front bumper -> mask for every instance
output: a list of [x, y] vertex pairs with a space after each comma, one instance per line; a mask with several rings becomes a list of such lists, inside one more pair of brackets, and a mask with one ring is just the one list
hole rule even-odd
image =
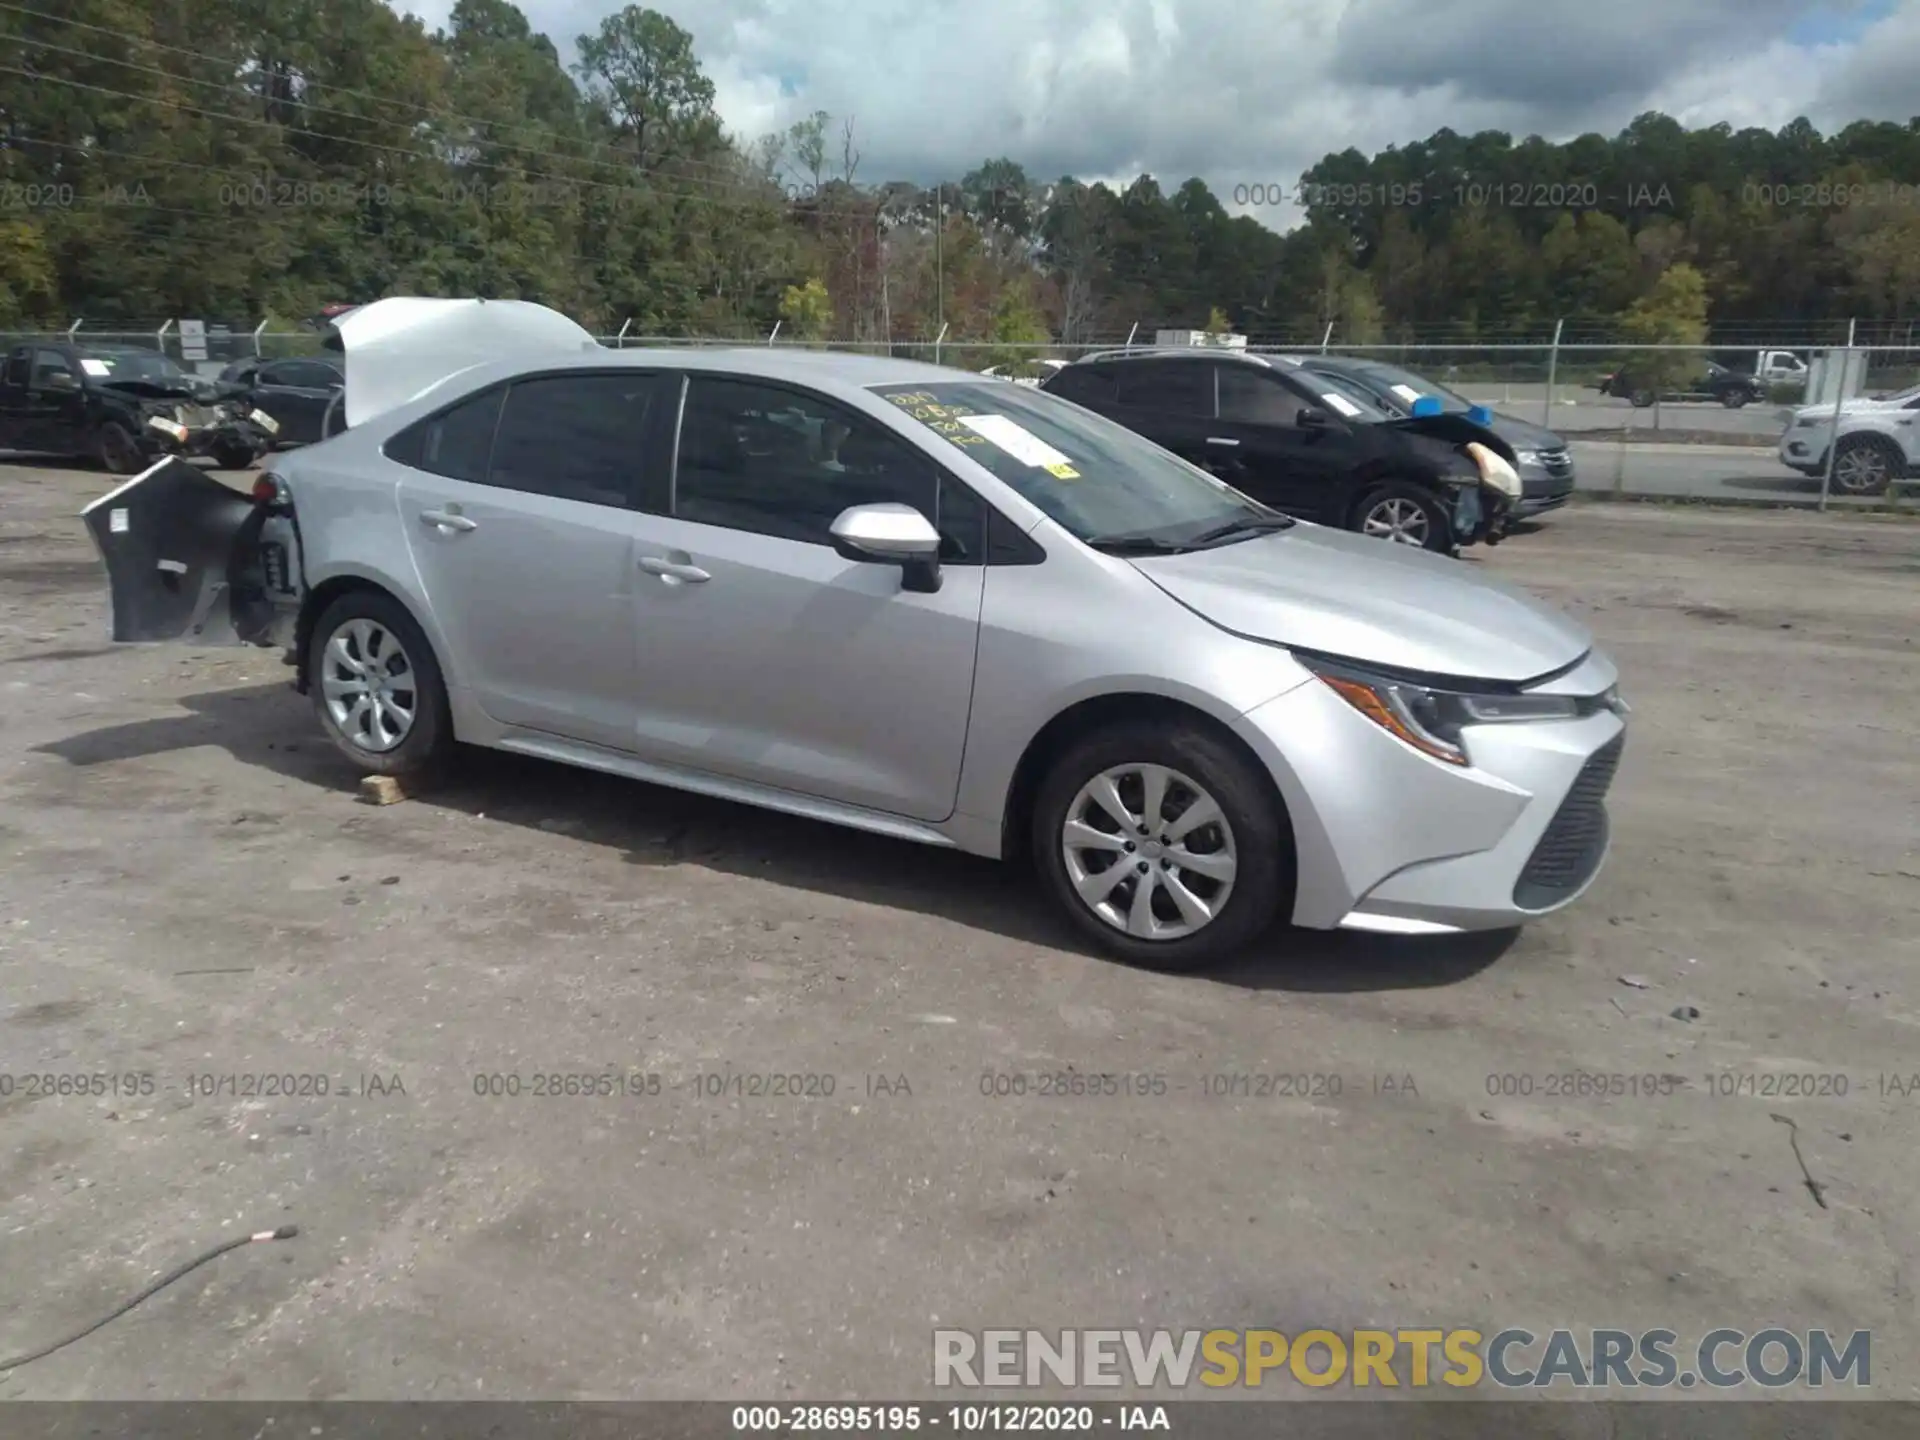
[[[1316, 681], [1296, 688], [1242, 717], [1236, 728], [1272, 770], [1293, 822], [1298, 875], [1293, 922], [1307, 928], [1431, 934], [1513, 927], [1571, 904], [1592, 884], [1611, 843], [1604, 805], [1624, 739], [1625, 723], [1609, 710], [1576, 720], [1479, 726], [1467, 733], [1471, 767], [1454, 767], [1416, 752], [1356, 712], [1327, 686]], [[1617, 678], [1611, 662], [1595, 651], [1573, 672], [1539, 688], [1552, 693], [1599, 695]]]
[[1550, 467], [1542, 463], [1524, 466], [1519, 470], [1524, 494], [1513, 510], [1515, 518], [1529, 518], [1563, 506], [1569, 502], [1576, 485], [1574, 466], [1569, 456]]
[[[205, 424], [183, 426], [184, 435], [156, 427], [150, 420], [142, 429], [140, 442], [143, 450], [152, 457], [171, 456], [190, 458], [211, 456], [220, 451], [244, 447], [258, 454], [269, 449], [272, 440], [264, 429], [247, 419], [231, 419]], [[161, 420], [170, 418], [160, 414]]]
[[1819, 475], [1825, 469], [1825, 449], [1823, 439], [1813, 439], [1816, 432], [1811, 429], [1802, 431], [1796, 426], [1783, 434], [1776, 455], [1783, 465], [1807, 475]]

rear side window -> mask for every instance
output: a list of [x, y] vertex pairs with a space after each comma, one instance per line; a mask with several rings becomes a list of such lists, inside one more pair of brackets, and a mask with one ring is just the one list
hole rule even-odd
[[488, 483], [499, 487], [598, 504], [623, 506], [628, 503], [640, 466], [648, 416], [660, 387], [658, 377], [646, 372], [625, 372], [612, 374], [561, 375], [516, 382], [511, 386], [493, 445]]
[[274, 368], [269, 383], [306, 388], [327, 388], [340, 384], [342, 378], [339, 371], [321, 362], [302, 360], [281, 362]]
[[1209, 418], [1214, 416], [1214, 365], [1202, 362], [1179, 360], [1175, 361], [1133, 362], [1119, 369], [1119, 401], [1126, 407], [1160, 414]]
[[11, 386], [26, 387], [30, 369], [30, 351], [25, 347], [18, 347], [10, 354], [7, 360], [5, 370], [5, 383]]
[[504, 388], [496, 387], [467, 399], [450, 409], [413, 425], [386, 443], [385, 455], [398, 463], [453, 479], [484, 483], [487, 477], [489, 457], [505, 394]]
[[1081, 364], [1065, 367], [1049, 380], [1043, 388], [1066, 399], [1085, 404], [1114, 403], [1117, 399], [1118, 384], [1113, 370], [1106, 366]]

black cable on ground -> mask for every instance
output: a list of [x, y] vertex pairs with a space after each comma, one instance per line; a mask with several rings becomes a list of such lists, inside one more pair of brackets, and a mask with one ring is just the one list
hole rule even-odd
[[298, 1233], [298, 1225], [286, 1225], [273, 1230], [240, 1236], [212, 1248], [176, 1268], [100, 1319], [40, 1349], [24, 1355], [0, 1360], [0, 1375], [45, 1357], [88, 1336], [126, 1313], [193, 1270], [232, 1250], [254, 1243], [294, 1238]]

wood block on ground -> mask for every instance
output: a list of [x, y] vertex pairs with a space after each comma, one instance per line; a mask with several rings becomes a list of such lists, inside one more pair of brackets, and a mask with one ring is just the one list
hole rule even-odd
[[360, 798], [362, 802], [375, 805], [389, 805], [409, 799], [412, 793], [398, 778], [379, 775], [367, 775], [360, 782]]

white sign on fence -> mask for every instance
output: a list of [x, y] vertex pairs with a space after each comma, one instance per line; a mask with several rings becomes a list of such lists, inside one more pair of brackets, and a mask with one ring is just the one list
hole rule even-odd
[[1868, 351], [1863, 348], [1836, 348], [1815, 356], [1809, 366], [1805, 403], [1813, 405], [1828, 404], [1858, 396], [1864, 390], [1868, 361]]
[[179, 325], [182, 359], [190, 361], [203, 361], [208, 359], [206, 328], [205, 322], [201, 320], [182, 320]]

